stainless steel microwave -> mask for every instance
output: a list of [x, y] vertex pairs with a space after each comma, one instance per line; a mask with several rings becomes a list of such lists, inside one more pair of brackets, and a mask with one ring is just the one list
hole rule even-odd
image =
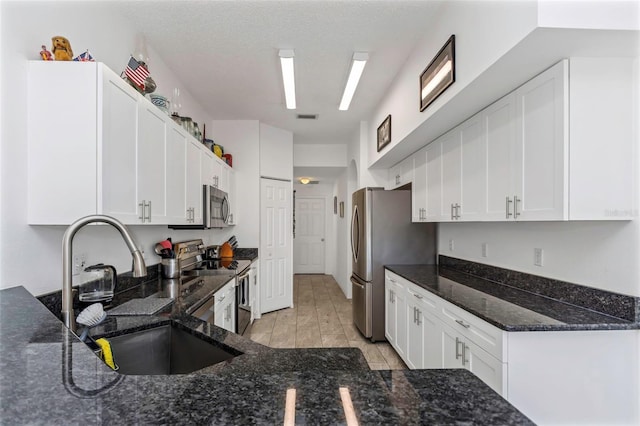
[[224, 228], [228, 226], [230, 210], [229, 202], [227, 193], [215, 187], [208, 185], [203, 185], [203, 198], [202, 211], [203, 217], [202, 224], [189, 224], [169, 225], [169, 228], [176, 229], [199, 229]]

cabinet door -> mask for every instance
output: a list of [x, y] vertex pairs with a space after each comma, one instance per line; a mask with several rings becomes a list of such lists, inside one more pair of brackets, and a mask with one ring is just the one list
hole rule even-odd
[[482, 349], [471, 341], [467, 339], [464, 343], [464, 347], [463, 356], [466, 367], [494, 390], [501, 395], [506, 394], [506, 380], [503, 387], [503, 376], [507, 375], [502, 373], [506, 370], [506, 364], [502, 363], [496, 358]]
[[413, 368], [442, 368], [442, 358], [440, 344], [440, 330], [441, 326], [439, 320], [432, 313], [436, 308], [435, 304], [430, 300], [425, 298], [410, 287], [414, 286], [410, 283], [406, 293], [407, 316], [408, 324], [407, 355], [406, 357], [407, 365]]
[[201, 155], [200, 154], [201, 164], [201, 184], [206, 185], [215, 186], [215, 180], [214, 176], [215, 170], [215, 165], [214, 154], [208, 150], [200, 147]]
[[397, 327], [396, 312], [396, 305], [394, 302], [395, 289], [392, 283], [388, 277], [386, 277], [385, 282], [385, 336], [390, 344], [395, 348], [397, 344], [396, 339], [397, 332], [396, 331]]
[[438, 139], [427, 146], [425, 151], [426, 161], [426, 175], [427, 181], [426, 186], [427, 188], [426, 197], [427, 202], [425, 219], [430, 222], [440, 221], [441, 217], [442, 195], [442, 145]]
[[518, 198], [514, 202], [515, 215], [517, 220], [568, 220], [568, 68], [567, 61], [563, 61], [523, 85], [516, 91], [517, 109], [517, 136], [515, 148], [515, 172], [513, 176], [513, 195]]
[[412, 156], [413, 158], [413, 172], [412, 195], [412, 222], [421, 222], [426, 220], [427, 204], [427, 161], [426, 148], [423, 148]]
[[442, 144], [442, 191], [441, 222], [447, 222], [457, 220], [460, 201], [461, 201], [461, 182], [462, 172], [461, 168], [462, 162], [462, 153], [460, 135], [460, 131], [456, 128], [436, 140]]
[[[188, 218], [186, 205], [187, 159], [187, 138], [184, 131], [174, 126], [168, 126], [167, 148], [166, 185], [167, 215], [167, 222], [171, 224], [186, 224]], [[199, 167], [199, 158], [198, 160], [198, 169]]]
[[442, 358], [442, 368], [465, 368], [463, 363], [462, 352], [464, 341], [460, 335], [449, 327], [442, 325], [440, 329]]
[[487, 174], [486, 203], [487, 201], [485, 219], [492, 221], [504, 221], [508, 219], [513, 219], [513, 198], [511, 181], [512, 167], [514, 160], [514, 147], [516, 136], [515, 118], [516, 114], [515, 101], [515, 94], [512, 93], [497, 101], [482, 112], [484, 134], [486, 142], [486, 166]]
[[461, 146], [461, 181], [460, 206], [458, 213], [460, 221], [476, 221], [485, 219], [484, 215], [486, 210], [486, 179], [487, 175], [486, 156], [486, 145], [482, 125], [482, 115], [478, 114], [465, 122], [459, 127]]
[[101, 114], [101, 122], [98, 126], [99, 143], [101, 155], [101, 170], [98, 168], [98, 187], [102, 189], [102, 194], [99, 200], [98, 212], [112, 216], [127, 224], [133, 224], [140, 223], [138, 205], [137, 182], [137, 158], [138, 94], [127, 83], [114, 73], [104, 67], [99, 67], [99, 74], [102, 78], [98, 99], [99, 110]]
[[203, 223], [202, 207], [203, 199], [201, 154], [200, 146], [197, 141], [187, 138], [186, 157], [187, 157], [186, 180], [185, 184], [187, 217], [189, 223], [199, 224]]
[[143, 204], [142, 209], [144, 210], [142, 223], [159, 224], [166, 224], [166, 202], [165, 193], [166, 171], [166, 121], [168, 117], [150, 102], [140, 102], [138, 130], [137, 174], [138, 190], [138, 204]]

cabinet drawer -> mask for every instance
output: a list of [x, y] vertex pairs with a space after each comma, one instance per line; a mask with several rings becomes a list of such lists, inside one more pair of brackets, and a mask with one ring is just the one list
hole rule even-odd
[[505, 332], [464, 310], [442, 299], [440, 304], [441, 308], [439, 316], [443, 323], [451, 327], [502, 362], [507, 362], [507, 354], [503, 348], [507, 346], [502, 342], [506, 339]]
[[386, 279], [401, 286], [406, 292], [408, 297], [420, 302], [425, 308], [429, 308], [430, 312], [436, 313], [438, 309], [439, 297], [408, 280], [388, 270], [385, 270], [386, 274]]

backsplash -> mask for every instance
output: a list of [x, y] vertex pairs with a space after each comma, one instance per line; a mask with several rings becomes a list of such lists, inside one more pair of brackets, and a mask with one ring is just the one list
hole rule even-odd
[[464, 273], [540, 295], [552, 298], [563, 302], [634, 322], [640, 322], [640, 298], [621, 294], [553, 279], [474, 262], [440, 255], [439, 260], [439, 267], [454, 269]]

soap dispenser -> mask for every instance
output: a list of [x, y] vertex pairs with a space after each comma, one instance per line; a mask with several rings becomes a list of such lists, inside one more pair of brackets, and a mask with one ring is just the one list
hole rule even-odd
[[117, 276], [115, 267], [101, 263], [85, 268], [81, 278], [83, 282], [79, 286], [79, 300], [83, 302], [95, 302], [108, 301], [113, 298], [114, 292], [116, 286]]

